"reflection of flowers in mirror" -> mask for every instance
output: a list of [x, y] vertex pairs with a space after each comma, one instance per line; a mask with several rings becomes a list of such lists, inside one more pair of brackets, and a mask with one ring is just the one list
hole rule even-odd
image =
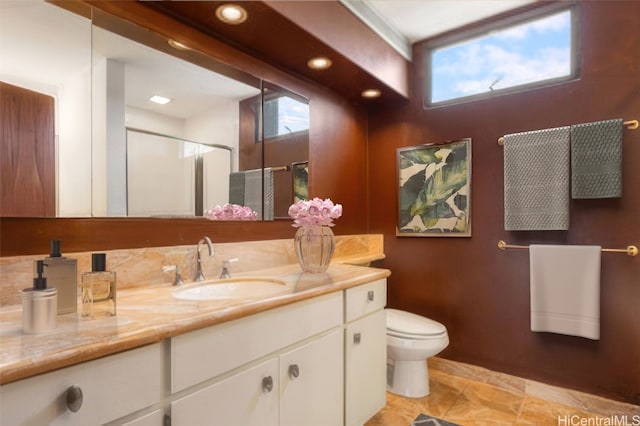
[[333, 220], [342, 216], [342, 205], [333, 203], [329, 198], [323, 200], [317, 197], [310, 200], [301, 200], [291, 205], [288, 210], [289, 216], [294, 219], [293, 227], [310, 226], [333, 226]]
[[221, 206], [219, 205], [214, 206], [204, 211], [204, 217], [210, 220], [227, 220], [229, 221], [234, 220], [241, 221], [258, 220], [258, 213], [249, 207], [247, 207], [235, 204], [228, 204], [228, 203]]

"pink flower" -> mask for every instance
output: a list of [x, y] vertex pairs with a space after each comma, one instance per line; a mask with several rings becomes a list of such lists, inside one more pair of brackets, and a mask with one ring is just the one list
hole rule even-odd
[[316, 197], [311, 200], [302, 200], [291, 205], [288, 210], [289, 216], [294, 219], [293, 227], [310, 226], [333, 226], [333, 220], [342, 216], [342, 206], [339, 204], [335, 204], [328, 198], [324, 200]]
[[216, 205], [207, 210], [204, 211], [204, 215], [207, 219], [214, 220], [238, 220], [242, 221], [251, 220], [257, 220], [258, 214], [251, 208], [234, 204], [229, 204], [227, 203], [222, 206]]

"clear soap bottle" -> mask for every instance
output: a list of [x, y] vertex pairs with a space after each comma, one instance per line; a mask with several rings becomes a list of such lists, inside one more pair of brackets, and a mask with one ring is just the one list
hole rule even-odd
[[82, 309], [81, 316], [91, 318], [107, 317], [116, 315], [116, 276], [115, 272], [106, 270], [106, 253], [94, 253], [92, 256], [92, 271], [83, 273], [81, 281], [82, 293]]

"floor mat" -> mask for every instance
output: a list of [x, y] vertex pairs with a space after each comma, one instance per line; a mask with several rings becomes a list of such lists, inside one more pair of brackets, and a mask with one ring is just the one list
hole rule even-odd
[[437, 418], [423, 414], [420, 414], [411, 424], [410, 426], [459, 426], [459, 425]]

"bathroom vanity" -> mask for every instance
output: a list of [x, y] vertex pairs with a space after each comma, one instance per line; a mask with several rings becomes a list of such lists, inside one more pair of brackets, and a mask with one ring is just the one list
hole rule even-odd
[[18, 312], [2, 312], [3, 343], [8, 343], [0, 368], [1, 378], [2, 424], [82, 424], [164, 425], [170, 419], [172, 425], [361, 425], [385, 405], [386, 371], [385, 315], [387, 270], [365, 267], [335, 264], [324, 274], [302, 274], [296, 264], [260, 271], [260, 277], [276, 278], [285, 283], [288, 292], [265, 298], [244, 298], [235, 300], [193, 301], [177, 299], [173, 294], [177, 289], [167, 285], [124, 290], [118, 296], [118, 317], [87, 322], [72, 315], [61, 316], [62, 323], [55, 332], [38, 336], [21, 335]]

